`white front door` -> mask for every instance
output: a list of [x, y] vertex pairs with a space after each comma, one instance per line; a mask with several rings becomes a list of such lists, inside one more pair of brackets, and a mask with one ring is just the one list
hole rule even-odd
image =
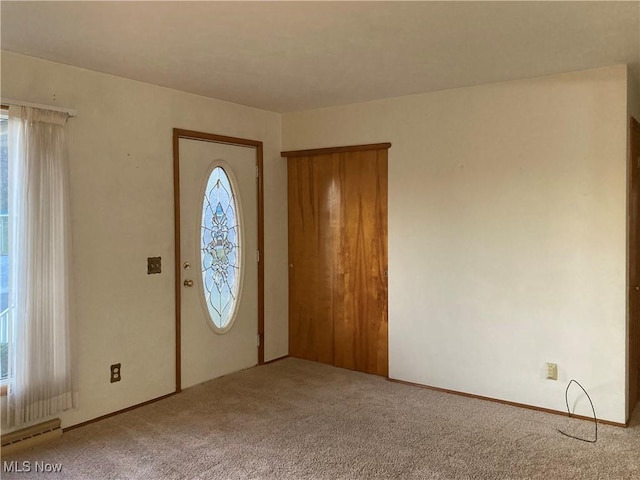
[[181, 138], [179, 142], [180, 194], [181, 301], [181, 387], [185, 388], [233, 372], [256, 365], [258, 361], [257, 337], [258, 333], [257, 202], [256, 153], [254, 148], [192, 139]]

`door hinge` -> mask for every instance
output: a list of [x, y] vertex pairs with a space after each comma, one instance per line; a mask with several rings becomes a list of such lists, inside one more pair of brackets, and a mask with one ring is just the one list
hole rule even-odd
[[260, 260], [260, 252], [258, 249], [256, 252], [256, 260], [259, 264]]
[[261, 343], [261, 338], [260, 334], [257, 334], [256, 341], [256, 346], [259, 347], [260, 347]]

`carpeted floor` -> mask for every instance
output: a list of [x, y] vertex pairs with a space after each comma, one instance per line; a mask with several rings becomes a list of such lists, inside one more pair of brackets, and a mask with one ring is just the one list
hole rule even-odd
[[627, 429], [601, 425], [598, 443], [591, 444], [569, 439], [557, 433], [557, 428], [585, 435], [592, 434], [593, 425], [589, 422], [393, 383], [381, 378], [300, 360], [287, 359], [207, 382], [172, 397], [65, 433], [62, 438], [4, 461], [13, 460], [62, 464], [62, 473], [3, 474], [1, 478], [82, 479], [334, 479], [338, 478], [365, 479], [399, 478], [404, 479], [640, 479], [640, 414]]

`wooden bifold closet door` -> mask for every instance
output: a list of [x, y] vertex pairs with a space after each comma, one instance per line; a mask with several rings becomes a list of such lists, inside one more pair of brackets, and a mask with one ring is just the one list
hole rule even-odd
[[288, 157], [289, 283], [289, 354], [294, 357], [317, 361], [354, 370], [388, 376], [387, 256], [387, 151], [390, 144], [369, 145], [282, 153]]

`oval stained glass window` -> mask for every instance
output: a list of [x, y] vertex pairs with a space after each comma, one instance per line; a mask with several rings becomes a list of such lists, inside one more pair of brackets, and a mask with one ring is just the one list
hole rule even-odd
[[230, 328], [236, 307], [240, 285], [241, 253], [239, 210], [230, 179], [223, 166], [215, 166], [209, 177], [205, 188], [202, 209], [201, 234], [200, 238], [201, 252], [202, 281], [204, 298], [211, 320], [216, 329], [225, 330]]

